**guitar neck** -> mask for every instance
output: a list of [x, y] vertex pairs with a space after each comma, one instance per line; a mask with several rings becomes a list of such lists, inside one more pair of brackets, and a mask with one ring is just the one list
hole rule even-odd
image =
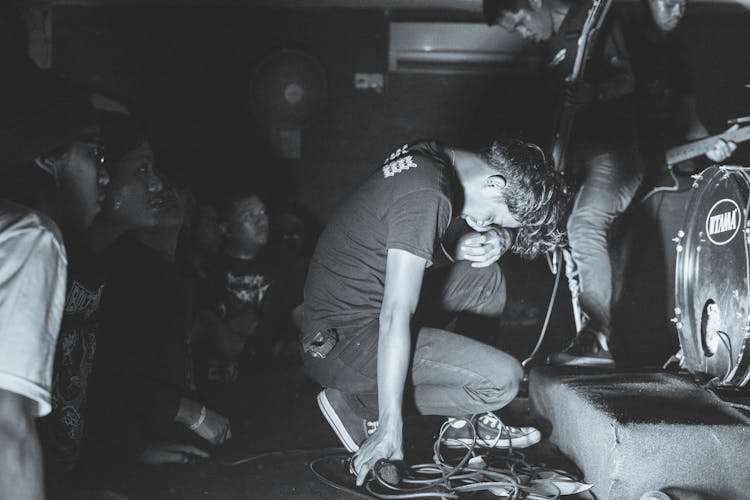
[[[577, 41], [577, 49], [572, 71], [567, 80], [568, 85], [577, 83], [583, 78], [590, 48], [596, 43], [600, 29], [613, 0], [593, 0], [592, 4], [587, 13], [586, 19], [582, 27], [581, 33]], [[556, 132], [553, 141], [551, 153], [556, 170], [560, 172], [565, 171], [565, 158], [576, 108], [566, 101], [563, 104], [557, 119]]]
[[736, 142], [737, 143], [747, 141], [750, 137], [750, 125], [736, 130], [719, 134], [694, 141], [684, 145], [672, 148], [666, 151], [665, 156], [667, 165], [672, 165], [704, 155], [711, 150], [719, 139]]

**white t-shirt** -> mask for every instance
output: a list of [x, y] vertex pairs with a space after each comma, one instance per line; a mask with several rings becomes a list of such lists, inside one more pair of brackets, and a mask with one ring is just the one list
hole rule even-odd
[[59, 229], [51, 219], [26, 207], [0, 199], [0, 388], [26, 397], [37, 403], [36, 416], [43, 416], [51, 411], [51, 388], [54, 356], [65, 300], [67, 260]]

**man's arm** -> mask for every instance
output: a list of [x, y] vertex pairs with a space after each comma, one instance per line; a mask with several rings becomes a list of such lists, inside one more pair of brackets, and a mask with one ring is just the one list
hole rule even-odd
[[402, 403], [405, 380], [409, 365], [411, 341], [410, 322], [418, 302], [426, 260], [403, 250], [389, 249], [387, 255], [385, 286], [379, 321], [378, 357], [377, 368], [379, 418], [378, 430], [362, 444], [353, 461], [353, 466], [357, 474], [357, 484], [362, 485], [368, 473], [379, 459], [399, 460], [403, 458], [402, 443]]
[[607, 30], [603, 35], [603, 46], [601, 55], [603, 68], [600, 80], [597, 85], [597, 93], [596, 98], [602, 101], [608, 101], [633, 92], [635, 85], [635, 78], [620, 25], [615, 21], [610, 24]]
[[0, 388], [0, 448], [0, 498], [4, 499], [25, 500], [44, 500], [44, 480], [42, 470], [42, 454], [34, 421], [34, 402], [26, 397]]

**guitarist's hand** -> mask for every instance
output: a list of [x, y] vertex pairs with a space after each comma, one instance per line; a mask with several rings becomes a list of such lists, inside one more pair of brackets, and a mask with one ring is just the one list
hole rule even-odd
[[[707, 152], [705, 156], [713, 162], [720, 163], [730, 157], [737, 148], [737, 144], [732, 141], [727, 141], [723, 139], [719, 139], [710, 151]], [[739, 127], [739, 125], [734, 125], [724, 133], [736, 131]]]
[[566, 102], [571, 106], [577, 109], [582, 107], [596, 100], [596, 89], [594, 85], [586, 82], [579, 82], [574, 84], [569, 84], [566, 89]]

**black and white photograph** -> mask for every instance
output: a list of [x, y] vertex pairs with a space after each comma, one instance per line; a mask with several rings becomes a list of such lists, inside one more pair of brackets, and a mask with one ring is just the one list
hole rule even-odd
[[0, 500], [450, 500], [750, 500], [750, 0], [0, 0]]

